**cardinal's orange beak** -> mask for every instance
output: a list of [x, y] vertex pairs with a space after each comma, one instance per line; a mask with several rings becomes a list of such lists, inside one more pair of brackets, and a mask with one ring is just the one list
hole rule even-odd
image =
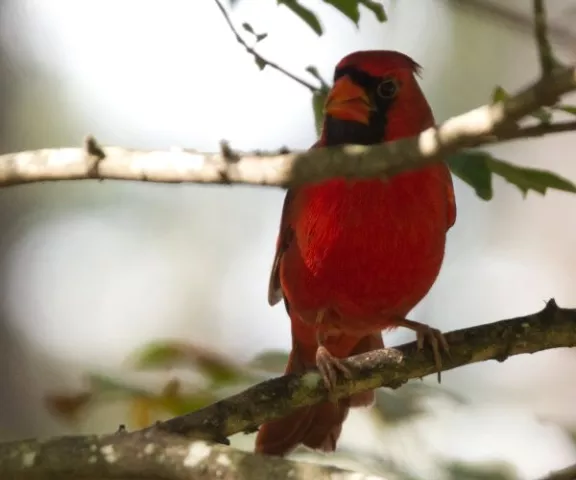
[[357, 85], [347, 76], [343, 76], [336, 81], [327, 98], [325, 106], [325, 114], [343, 120], [355, 121], [367, 125], [369, 124], [370, 114], [373, 108], [369, 98], [363, 88]]

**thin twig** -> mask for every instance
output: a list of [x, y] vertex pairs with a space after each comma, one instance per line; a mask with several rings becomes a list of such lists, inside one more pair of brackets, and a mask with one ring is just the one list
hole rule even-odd
[[313, 93], [318, 93], [321, 89], [303, 79], [288, 71], [276, 63], [267, 59], [258, 53], [254, 48], [249, 46], [236, 29], [227, 11], [220, 0], [214, 0], [222, 14], [230, 29], [234, 35], [238, 43], [242, 45], [248, 53], [252, 55], [259, 64], [266, 65], [274, 69], [295, 81], [308, 89]]
[[576, 132], [576, 121], [566, 121], [549, 124], [540, 124], [532, 126], [515, 129], [504, 133], [496, 137], [489, 137], [488, 141], [482, 141], [482, 145], [486, 145], [492, 143], [500, 143], [531, 138], [539, 138], [541, 137], [555, 134]]
[[545, 0], [533, 0], [534, 30], [534, 34], [536, 41], [538, 50], [542, 79], [546, 79], [550, 77], [556, 65], [548, 35], [548, 29], [546, 9]]

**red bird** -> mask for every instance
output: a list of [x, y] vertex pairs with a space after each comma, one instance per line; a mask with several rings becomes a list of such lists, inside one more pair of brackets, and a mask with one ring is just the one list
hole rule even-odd
[[[334, 388], [338, 371], [345, 375], [350, 373], [339, 359], [383, 347], [382, 331], [401, 326], [415, 330], [420, 349], [425, 339], [430, 342], [439, 370], [441, 366], [440, 348], [447, 351], [448, 347], [440, 331], [405, 318], [428, 292], [438, 275], [443, 261], [447, 231], [455, 223], [456, 209], [451, 177], [446, 164], [440, 163], [385, 179], [350, 180], [336, 179], [288, 190], [284, 203], [276, 252], [269, 283], [269, 304], [274, 305], [283, 298], [292, 327], [292, 349], [285, 373], [296, 373], [317, 367], [328, 388]], [[327, 98], [321, 139], [312, 148], [345, 144], [376, 144], [413, 136], [434, 125], [433, 113], [416, 80], [420, 66], [409, 57], [396, 51], [360, 51], [344, 57], [336, 67], [333, 87]], [[374, 399], [374, 391], [369, 391], [336, 401], [303, 408], [287, 417], [262, 425], [256, 440], [256, 452], [283, 456], [300, 444], [324, 451], [333, 451], [350, 407], [370, 405]]]

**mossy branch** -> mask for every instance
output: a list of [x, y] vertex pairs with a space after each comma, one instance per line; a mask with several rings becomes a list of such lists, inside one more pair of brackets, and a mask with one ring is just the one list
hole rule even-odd
[[[191, 478], [211, 478], [199, 476], [189, 476], [189, 470], [183, 470], [182, 463], [191, 451], [220, 452], [232, 455], [235, 451], [196, 442], [226, 442], [229, 436], [240, 432], [253, 431], [262, 423], [282, 417], [299, 408], [327, 400], [327, 391], [317, 372], [311, 371], [301, 375], [288, 375], [266, 381], [207, 407], [136, 432], [102, 437], [65, 437], [44, 442], [29, 440], [0, 444], [0, 478], [22, 479], [83, 478], [78, 472], [93, 472], [101, 478], [161, 478], [179, 480]], [[443, 371], [478, 362], [492, 360], [503, 361], [511, 356], [576, 345], [576, 309], [559, 308], [553, 299], [540, 312], [447, 333], [446, 338], [450, 344], [451, 358], [444, 360]], [[423, 377], [435, 372], [434, 362], [429, 351], [417, 352], [416, 343], [412, 342], [393, 349], [386, 349], [365, 353], [345, 360], [354, 373], [352, 379], [340, 379], [335, 392], [337, 398], [379, 387], [397, 388], [410, 379]], [[259, 462], [262, 456], [237, 452], [243, 459], [241, 463]], [[289, 470], [278, 471], [274, 478], [290, 478], [285, 473]], [[205, 471], [218, 467], [218, 462], [211, 462], [204, 467]], [[144, 456], [145, 451], [153, 448], [157, 456]], [[242, 478], [237, 474], [220, 478]], [[274, 460], [271, 467], [283, 465]], [[31, 462], [34, 469], [24, 467]], [[313, 478], [323, 478], [319, 472]], [[167, 459], [161, 462], [157, 458]]]

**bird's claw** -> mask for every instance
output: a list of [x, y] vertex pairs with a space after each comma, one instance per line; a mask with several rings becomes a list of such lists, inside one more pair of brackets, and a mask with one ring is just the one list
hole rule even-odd
[[425, 341], [426, 339], [429, 343], [433, 352], [435, 364], [437, 371], [438, 379], [438, 383], [441, 383], [442, 359], [441, 351], [443, 351], [449, 359], [451, 358], [449, 349], [449, 345], [441, 331], [437, 329], [433, 328], [426, 324], [404, 319], [400, 325], [415, 331], [417, 338], [417, 345], [418, 351], [423, 351]]
[[338, 370], [347, 378], [352, 378], [352, 371], [339, 359], [333, 356], [324, 346], [320, 345], [317, 349], [316, 354], [316, 364], [325, 385], [330, 394], [332, 394], [336, 386]]

